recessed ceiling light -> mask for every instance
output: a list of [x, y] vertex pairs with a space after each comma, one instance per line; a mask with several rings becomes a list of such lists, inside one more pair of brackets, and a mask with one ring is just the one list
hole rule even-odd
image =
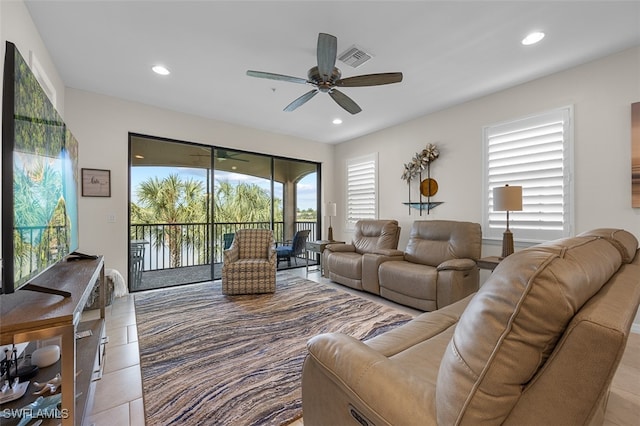
[[537, 43], [542, 40], [545, 36], [546, 35], [542, 32], [533, 32], [529, 34], [522, 40], [522, 45], [531, 45]]
[[137, 154], [133, 156], [137, 159], [144, 159], [144, 156], [139, 154]]
[[165, 67], [161, 65], [156, 65], [152, 67], [152, 70], [156, 73], [160, 75], [169, 75], [170, 73], [170, 71]]
[[336, 118], [331, 122], [336, 125], [342, 124], [343, 120], [339, 118]]

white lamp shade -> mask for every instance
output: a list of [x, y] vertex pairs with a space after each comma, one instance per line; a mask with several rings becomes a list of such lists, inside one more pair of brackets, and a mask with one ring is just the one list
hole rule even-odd
[[336, 217], [337, 215], [337, 206], [335, 202], [327, 202], [325, 206], [325, 212], [326, 216], [332, 217]]
[[522, 211], [522, 186], [512, 186], [506, 185], [501, 187], [495, 187], [493, 190], [493, 211]]

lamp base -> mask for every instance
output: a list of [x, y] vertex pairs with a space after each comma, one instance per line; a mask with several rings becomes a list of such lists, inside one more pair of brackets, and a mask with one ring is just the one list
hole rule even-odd
[[503, 233], [502, 250], [502, 254], [501, 259], [505, 258], [514, 252], [514, 247], [513, 236], [512, 232], [508, 229]]
[[333, 236], [333, 230], [331, 226], [329, 226], [328, 231], [328, 241], [334, 241]]

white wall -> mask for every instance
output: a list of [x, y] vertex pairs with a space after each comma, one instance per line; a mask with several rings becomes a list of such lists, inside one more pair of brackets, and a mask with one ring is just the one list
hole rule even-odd
[[[640, 239], [640, 209], [631, 208], [631, 177], [630, 104], [640, 100], [640, 48], [634, 48], [591, 63], [429, 115], [338, 145], [336, 151], [336, 182], [345, 182], [345, 159], [375, 152], [379, 153], [379, 180], [380, 218], [396, 218], [403, 227], [400, 245], [406, 244], [409, 229], [413, 220], [448, 219], [482, 222], [482, 126], [524, 116], [567, 105], [574, 105], [575, 128], [574, 132], [575, 170], [575, 234], [598, 227], [620, 227], [629, 230]], [[435, 143], [440, 149], [440, 157], [432, 164], [431, 176], [439, 182], [439, 191], [432, 200], [445, 202], [421, 218], [415, 210], [408, 214], [408, 208], [401, 203], [408, 201], [408, 186], [400, 177], [405, 163], [428, 143]], [[340, 237], [350, 239], [343, 226], [344, 220], [336, 220], [334, 227]], [[345, 205], [345, 187], [338, 184], [336, 196]], [[412, 186], [412, 200], [418, 200], [418, 185], [414, 182]], [[486, 255], [496, 248], [485, 246]]]
[[[334, 146], [276, 134], [179, 113], [74, 89], [67, 89], [65, 121], [80, 143], [80, 167], [111, 170], [112, 197], [108, 198], [81, 197], [79, 205], [80, 217], [80, 252], [105, 254], [106, 267], [117, 269], [126, 276], [127, 266], [128, 233], [127, 226], [128, 204], [128, 136], [129, 132], [250, 151], [318, 162], [322, 163], [322, 200], [329, 199], [332, 195], [329, 189], [333, 188], [333, 154]], [[107, 223], [108, 214], [116, 217], [116, 223]]]
[[[574, 142], [575, 234], [599, 227], [617, 227], [626, 229], [640, 239], [640, 209], [631, 208], [631, 103], [640, 101], [640, 48], [635, 48], [596, 61], [454, 107], [338, 145], [335, 153], [336, 163], [337, 200], [345, 206], [345, 187], [338, 184], [345, 181], [345, 159], [375, 152], [379, 152], [379, 218], [396, 218], [403, 228], [399, 247], [405, 247], [413, 220], [447, 219], [482, 222], [482, 126], [525, 116], [566, 105], [574, 105]], [[432, 200], [445, 202], [421, 218], [415, 209], [410, 214], [402, 202], [408, 201], [408, 186], [401, 178], [404, 163], [408, 163], [414, 154], [428, 143], [435, 143], [440, 149], [440, 157], [432, 164], [431, 175], [439, 184], [439, 191]], [[334, 222], [334, 234], [348, 242], [352, 237], [344, 228], [344, 211]], [[495, 255], [500, 253], [500, 243], [484, 243], [482, 255]], [[413, 183], [412, 201], [418, 198], [418, 186]], [[636, 318], [636, 327], [640, 327], [640, 318]]]

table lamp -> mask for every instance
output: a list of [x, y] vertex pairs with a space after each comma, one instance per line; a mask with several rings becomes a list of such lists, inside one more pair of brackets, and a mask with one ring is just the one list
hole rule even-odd
[[513, 235], [509, 228], [509, 211], [522, 211], [522, 187], [506, 185], [502, 187], [495, 187], [493, 190], [493, 211], [507, 211], [506, 231], [503, 233], [502, 250], [502, 254], [501, 258], [505, 258], [514, 252], [514, 248]]
[[328, 240], [330, 241], [334, 241], [333, 236], [333, 231], [331, 223], [331, 218], [336, 216], [337, 214], [337, 206], [335, 202], [327, 202], [325, 207], [326, 213], [326, 214], [329, 218], [328, 236]]

